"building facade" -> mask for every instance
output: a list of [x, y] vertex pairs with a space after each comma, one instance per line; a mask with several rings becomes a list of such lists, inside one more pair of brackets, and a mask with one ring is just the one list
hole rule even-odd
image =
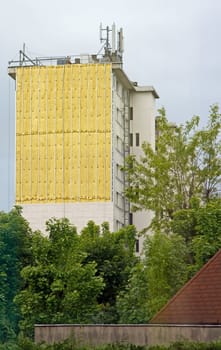
[[124, 195], [125, 187], [129, 185], [122, 168], [125, 164], [126, 157], [131, 153], [140, 156], [142, 142], [149, 141], [154, 147], [155, 139], [155, 100], [158, 96], [153, 87], [141, 87], [130, 81], [123, 70], [121, 57], [108, 51], [100, 59], [95, 55], [74, 58], [70, 57], [32, 62], [24, 59], [17, 62], [10, 62], [8, 74], [16, 80], [16, 204], [23, 206], [23, 214], [27, 219], [33, 229], [45, 230], [45, 222], [51, 217], [66, 217], [81, 230], [90, 219], [99, 224], [105, 221], [109, 222], [111, 230], [116, 230], [132, 222], [139, 229], [143, 228], [150, 219], [148, 213], [138, 213], [131, 215], [130, 206]]

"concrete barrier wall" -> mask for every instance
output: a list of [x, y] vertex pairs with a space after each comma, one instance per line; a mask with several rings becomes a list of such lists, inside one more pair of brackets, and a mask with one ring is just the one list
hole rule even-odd
[[176, 341], [182, 340], [186, 340], [202, 342], [209, 342], [221, 339], [221, 325], [150, 325], [64, 325], [45, 325], [35, 325], [35, 343], [45, 342], [50, 344], [63, 341], [68, 338], [74, 339], [78, 344], [95, 346], [104, 344], [123, 343], [127, 344], [144, 345], [169, 344]]

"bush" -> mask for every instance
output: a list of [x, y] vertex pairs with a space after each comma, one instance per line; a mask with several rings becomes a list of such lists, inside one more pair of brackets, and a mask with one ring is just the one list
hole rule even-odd
[[194, 342], [182, 341], [184, 342], [176, 342], [168, 346], [169, 347], [163, 346], [152, 346], [146, 349], [149, 350], [221, 350], [221, 342], [204, 343]]
[[46, 344], [36, 344], [30, 340], [26, 338], [19, 338], [16, 344], [9, 342], [11, 343], [0, 344], [0, 350], [221, 350], [221, 341], [217, 342], [208, 343], [186, 342], [176, 342], [168, 346], [163, 345], [147, 346], [141, 346], [121, 344], [114, 344], [104, 345], [96, 347], [86, 346], [79, 346], [74, 342], [70, 340], [67, 340], [61, 343], [57, 343], [52, 345]]

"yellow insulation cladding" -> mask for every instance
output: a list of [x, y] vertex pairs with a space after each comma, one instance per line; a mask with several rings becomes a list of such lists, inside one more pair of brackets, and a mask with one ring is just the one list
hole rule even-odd
[[37, 67], [18, 67], [16, 73], [16, 203], [35, 203], [89, 201], [109, 201], [111, 193], [111, 75], [112, 69], [111, 64], [72, 64], [72, 65]]

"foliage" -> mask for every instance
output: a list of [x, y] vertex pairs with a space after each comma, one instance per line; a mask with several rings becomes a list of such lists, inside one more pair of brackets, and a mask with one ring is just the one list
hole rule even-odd
[[[153, 235], [147, 238], [143, 272], [146, 276], [146, 300], [142, 290], [142, 278], [138, 294], [143, 302], [144, 308], [150, 317], [162, 307], [176, 292], [221, 246], [220, 233], [221, 207], [219, 201], [214, 200], [221, 183], [221, 116], [217, 105], [212, 105], [206, 128], [200, 128], [200, 117], [194, 117], [183, 125], [174, 125], [168, 122], [164, 109], [159, 110], [159, 116], [157, 120], [157, 127], [156, 150], [148, 143], [143, 144], [143, 154], [138, 160], [134, 155], [128, 158], [125, 169], [127, 173], [130, 186], [126, 190], [126, 195], [132, 204], [132, 210], [151, 210], [154, 214], [151, 226]], [[129, 305], [131, 298], [129, 287], [136, 293], [136, 284], [139, 275], [134, 269], [134, 275], [130, 278], [127, 295], [121, 293], [118, 303], [120, 309], [121, 317], [125, 320], [127, 316], [131, 321], [133, 313]]]
[[138, 323], [136, 324], [146, 323], [149, 321], [150, 317], [148, 306], [149, 295], [148, 294], [148, 283], [147, 268], [142, 260], [132, 269], [131, 273], [126, 290], [120, 292], [117, 299], [117, 310], [119, 314], [119, 323], [132, 323], [130, 324]]
[[183, 125], [178, 126], [170, 124], [166, 117], [164, 108], [158, 111], [160, 115], [157, 120], [157, 133], [156, 150], [154, 150], [149, 143], [143, 143], [143, 156], [137, 161], [134, 155], [128, 158], [127, 165], [125, 169], [128, 175], [130, 186], [127, 188], [126, 195], [133, 204], [133, 210], [152, 210], [155, 214], [155, 226], [160, 227], [167, 226], [168, 222], [172, 219], [175, 212], [182, 209], [190, 209], [194, 203], [198, 201], [201, 205], [208, 202], [216, 191], [220, 183], [221, 167], [221, 142], [220, 138], [221, 122], [221, 117], [217, 104], [211, 107], [208, 123], [205, 129], [199, 129], [200, 117], [194, 117]]
[[47, 229], [50, 237], [44, 237], [38, 232], [33, 235], [32, 247], [33, 257], [33, 263], [23, 269], [21, 273], [25, 283], [23, 290], [16, 296], [15, 300], [20, 307], [23, 319], [20, 323], [21, 330], [26, 334], [31, 335], [34, 323], [88, 323], [92, 314], [98, 309], [97, 298], [103, 287], [103, 282], [102, 278], [96, 275], [96, 266], [94, 262], [86, 264], [82, 264], [85, 255], [80, 251], [79, 239], [75, 227], [71, 225], [67, 219], [51, 219], [47, 224]]
[[187, 279], [187, 271], [186, 258], [187, 250], [183, 239], [181, 236], [174, 234], [168, 236], [160, 232], [157, 232], [151, 236], [147, 237], [145, 249], [146, 249], [146, 260], [145, 260], [148, 284], [148, 310], [151, 317], [177, 292], [177, 290], [183, 286]]
[[125, 323], [147, 323], [152, 317], [176, 292], [186, 281], [188, 269], [187, 270], [186, 258], [187, 250], [184, 240], [181, 236], [174, 234], [168, 236], [163, 233], [157, 232], [156, 233], [147, 237], [145, 244], [145, 256], [133, 270], [126, 290], [120, 293], [117, 303], [118, 310], [120, 317], [120, 322]]
[[122, 229], [118, 232], [110, 233], [108, 224], [104, 223], [101, 228], [90, 221], [79, 236], [75, 227], [66, 219], [58, 220], [54, 218], [47, 221], [47, 230], [48, 236], [44, 236], [39, 232], [35, 232], [31, 235], [28, 250], [30, 257], [25, 266], [21, 265], [19, 271], [23, 282], [22, 289], [17, 290], [17, 294], [13, 296], [16, 304], [14, 304], [21, 313], [20, 329], [25, 335], [32, 336], [34, 323], [68, 323], [117, 322], [118, 316], [115, 303], [118, 293], [126, 288], [130, 272], [138, 260], [134, 254], [134, 248], [136, 232], [133, 226]]
[[0, 350], [221, 350], [221, 341], [206, 343], [183, 341], [176, 342], [166, 346], [167, 345], [142, 346], [130, 344], [111, 344], [103, 345], [95, 347], [89, 346], [79, 346], [74, 343], [70, 340], [67, 340], [61, 343], [57, 343], [52, 345], [42, 344], [35, 344], [31, 341], [27, 339], [19, 339], [16, 344], [14, 343], [8, 343], [0, 346]]
[[221, 247], [221, 202], [219, 201], [217, 202], [213, 202], [209, 204], [206, 208], [202, 208], [195, 213], [196, 221], [196, 227], [197, 235], [195, 235], [192, 241], [192, 249], [194, 253], [196, 268], [198, 271]]
[[202, 267], [221, 247], [221, 201], [218, 199], [213, 199], [204, 207], [196, 207], [190, 210], [182, 210], [175, 213], [171, 227], [174, 232], [184, 237], [189, 251], [188, 256], [189, 267], [191, 275]]
[[31, 232], [27, 222], [24, 219], [21, 214], [21, 208], [16, 207], [8, 213], [1, 212], [0, 215], [0, 342], [4, 342], [14, 337], [18, 331], [18, 322], [20, 318], [19, 310], [17, 306], [14, 302], [14, 297], [21, 287], [22, 281], [20, 274], [20, 270], [28, 264], [31, 260], [30, 250], [31, 242]]
[[122, 229], [117, 232], [111, 233], [106, 222], [101, 227], [101, 232], [99, 227], [92, 222], [90, 222], [83, 230], [80, 237], [81, 241], [81, 249], [87, 253], [83, 261], [85, 264], [92, 263], [96, 263], [97, 271], [96, 275], [103, 278], [105, 285], [101, 293], [98, 298], [98, 302], [100, 305], [100, 312], [94, 315], [93, 321], [97, 323], [118, 323], [118, 315], [115, 305], [117, 296], [121, 290], [125, 290], [131, 270], [137, 262], [134, 251], [136, 232], [135, 228], [132, 225]]

